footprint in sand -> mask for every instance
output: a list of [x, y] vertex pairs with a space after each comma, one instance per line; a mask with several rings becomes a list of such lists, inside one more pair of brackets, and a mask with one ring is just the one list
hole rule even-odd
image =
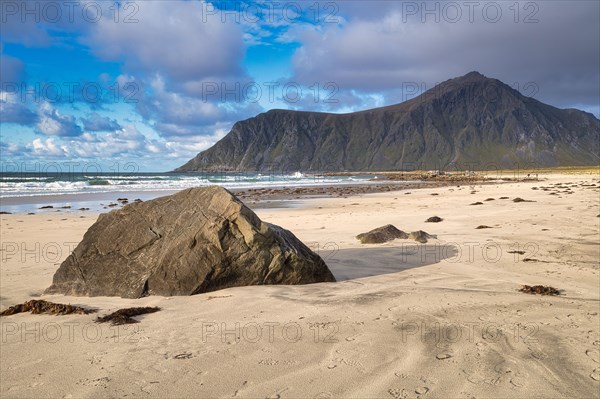
[[87, 386], [101, 387], [106, 388], [109, 382], [110, 382], [110, 378], [106, 377], [100, 377], [102, 378], [90, 379], [81, 379], [77, 381], [77, 384]]
[[101, 353], [93, 354], [90, 358], [86, 359], [93, 365], [96, 364], [100, 364], [104, 358], [108, 353], [109, 352], [99, 352]]
[[282, 393], [289, 389], [289, 387], [284, 387], [286, 388], [281, 389], [270, 395], [265, 398], [267, 399], [280, 399]]
[[258, 362], [259, 366], [260, 365], [274, 366], [279, 365], [280, 362], [277, 360], [269, 358], [270, 359], [263, 359]]
[[404, 399], [409, 397], [410, 393], [405, 389], [394, 388], [390, 388], [387, 392], [395, 399]]
[[178, 354], [174, 356], [173, 355], [173, 359], [189, 359], [193, 357], [193, 355], [192, 354], [188, 352], [186, 352]]
[[595, 362], [596, 363], [600, 363], [600, 349], [587, 349], [585, 353], [587, 356], [591, 358], [591, 360]]

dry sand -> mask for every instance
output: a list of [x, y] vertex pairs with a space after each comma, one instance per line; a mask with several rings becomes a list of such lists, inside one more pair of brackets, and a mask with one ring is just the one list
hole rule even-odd
[[[95, 315], [57, 316], [22, 314], [1, 318], [0, 397], [185, 397], [331, 398], [336, 397], [421, 398], [600, 397], [600, 250], [599, 241], [600, 187], [598, 175], [549, 175], [541, 182], [435, 188], [364, 195], [341, 199], [302, 200], [300, 209], [257, 210], [261, 219], [281, 225], [320, 252], [340, 282], [300, 286], [261, 286], [236, 288], [190, 297], [150, 297], [136, 300], [102, 297], [40, 296], [46, 300], [98, 308], [100, 315], [129, 306], [160, 306], [163, 311], [138, 317], [140, 324], [116, 327], [94, 323]], [[96, 218], [89, 212], [46, 212], [33, 215], [1, 215], [2, 243], [0, 281], [1, 309], [39, 296], [50, 284], [54, 271]], [[438, 237], [424, 245], [406, 239], [378, 245], [362, 245], [353, 236], [389, 223], [405, 231], [423, 230]], [[553, 286], [563, 291], [560, 297], [536, 296], [518, 292], [521, 284]], [[574, 193], [568, 195], [565, 189], [531, 190], [565, 182]], [[443, 217], [442, 223], [424, 223], [431, 215]], [[515, 196], [536, 202], [512, 202]], [[523, 255], [507, 253], [516, 250], [526, 251]], [[476, 229], [480, 224], [493, 228]]]

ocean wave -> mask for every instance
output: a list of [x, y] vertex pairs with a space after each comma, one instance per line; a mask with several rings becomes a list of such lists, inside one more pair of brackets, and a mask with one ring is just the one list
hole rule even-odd
[[96, 180], [90, 180], [86, 183], [89, 185], [92, 186], [107, 186], [112, 184], [107, 180], [98, 179]]
[[308, 176], [299, 171], [288, 175], [260, 174], [208, 174], [190, 175], [184, 174], [125, 176], [118, 177], [112, 176], [87, 176], [79, 175], [72, 179], [58, 180], [30, 179], [18, 181], [0, 180], [0, 198], [42, 195], [86, 193], [84, 194], [131, 191], [177, 191], [192, 187], [219, 185], [229, 189], [243, 189], [263, 187], [276, 187], [315, 186], [337, 184], [354, 184], [367, 181], [368, 178], [352, 176]]

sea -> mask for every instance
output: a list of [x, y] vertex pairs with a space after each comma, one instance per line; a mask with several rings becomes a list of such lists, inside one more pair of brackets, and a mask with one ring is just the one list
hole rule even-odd
[[374, 175], [328, 176], [298, 172], [291, 173], [222, 172], [174, 173], [110, 173], [94, 174], [74, 172], [70, 173], [40, 172], [0, 172], [0, 211], [15, 212], [29, 211], [37, 205], [52, 205], [56, 207], [91, 207], [97, 209], [102, 201], [106, 202], [125, 195], [146, 200], [176, 192], [187, 188], [218, 185], [234, 191], [268, 187], [275, 188], [321, 186], [370, 183]]

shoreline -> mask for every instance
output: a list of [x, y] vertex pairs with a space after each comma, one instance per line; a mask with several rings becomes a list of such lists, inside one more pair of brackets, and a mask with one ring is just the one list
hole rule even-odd
[[[228, 189], [253, 209], [276, 208], [294, 206], [296, 200], [311, 198], [347, 197], [355, 195], [396, 191], [412, 190], [459, 185], [497, 184], [503, 182], [479, 177], [467, 178], [437, 178], [425, 180], [400, 180], [392, 176], [388, 179], [371, 180], [358, 183], [341, 183], [306, 185], [283, 185], [253, 188], [236, 187]], [[145, 201], [159, 197], [173, 194], [181, 190], [148, 190], [144, 191], [128, 190], [95, 193], [67, 193], [8, 197], [0, 198], [0, 212], [7, 214], [29, 214], [41, 211], [83, 211], [102, 212], [121, 207], [125, 204], [137, 200]], [[120, 197], [128, 200], [124, 203], [119, 201]], [[507, 182], [516, 180], [503, 180]]]

